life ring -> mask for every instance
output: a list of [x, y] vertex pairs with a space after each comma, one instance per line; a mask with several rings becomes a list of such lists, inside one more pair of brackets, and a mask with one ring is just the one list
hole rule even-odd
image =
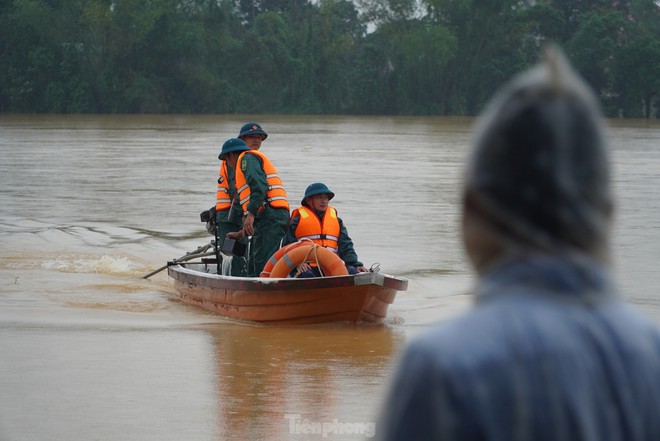
[[323, 270], [324, 275], [339, 276], [349, 274], [344, 263], [337, 254], [321, 246], [315, 245], [303, 244], [307, 246], [296, 247], [283, 254], [283, 255], [275, 265], [272, 270], [269, 277], [274, 278], [284, 278], [288, 276], [292, 270], [304, 262], [317, 262]]
[[276, 263], [281, 259], [284, 254], [290, 251], [303, 245], [307, 245], [309, 246], [313, 244], [312, 240], [307, 239], [301, 241], [295, 242], [285, 246], [277, 250], [270, 258], [260, 273], [260, 277], [270, 277], [271, 272]]

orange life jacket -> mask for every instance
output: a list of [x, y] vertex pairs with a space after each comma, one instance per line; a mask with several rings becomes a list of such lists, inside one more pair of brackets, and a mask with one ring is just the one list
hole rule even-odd
[[328, 206], [322, 219], [319, 219], [312, 209], [302, 206], [293, 211], [292, 218], [299, 214], [300, 218], [299, 222], [295, 230], [295, 235], [298, 240], [305, 238], [311, 240], [316, 244], [320, 245], [337, 253], [340, 233], [340, 225], [337, 216], [336, 208]]
[[[241, 153], [236, 163], [240, 165], [244, 155], [249, 154], [257, 156], [261, 159], [262, 166], [266, 176], [268, 187], [264, 204], [268, 204], [275, 208], [285, 208], [289, 211], [289, 206], [285, 189], [276, 169], [267, 157], [262, 153], [256, 150], [248, 150]], [[248, 213], [247, 207], [250, 201], [250, 187], [248, 186], [241, 166], [238, 166], [236, 172], [236, 186], [240, 201], [241, 206], [245, 215]], [[261, 206], [258, 211], [262, 211], [265, 207]]]
[[227, 164], [224, 159], [221, 164], [218, 181], [217, 195], [216, 198], [216, 204], [215, 208], [217, 212], [230, 209], [232, 200], [229, 189], [229, 180], [228, 175]]

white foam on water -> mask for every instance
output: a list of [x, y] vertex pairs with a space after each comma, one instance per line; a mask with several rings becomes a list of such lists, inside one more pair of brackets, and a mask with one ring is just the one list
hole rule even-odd
[[42, 268], [64, 272], [83, 273], [116, 274], [132, 274], [140, 267], [128, 258], [121, 256], [113, 256], [105, 255], [99, 258], [88, 258], [86, 259], [78, 257], [74, 259], [63, 256], [53, 259], [46, 260], [42, 262]]

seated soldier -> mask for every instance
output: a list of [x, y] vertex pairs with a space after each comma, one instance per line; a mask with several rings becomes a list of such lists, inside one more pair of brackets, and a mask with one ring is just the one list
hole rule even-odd
[[[359, 260], [354, 248], [353, 243], [342, 221], [337, 215], [336, 209], [328, 204], [335, 195], [324, 183], [313, 183], [307, 187], [300, 207], [293, 211], [282, 246], [304, 239], [312, 240], [316, 244], [320, 245], [335, 252], [345, 263], [349, 274], [355, 274], [368, 271]], [[320, 277], [321, 274], [318, 267], [314, 264], [302, 263], [291, 275], [298, 277]]]

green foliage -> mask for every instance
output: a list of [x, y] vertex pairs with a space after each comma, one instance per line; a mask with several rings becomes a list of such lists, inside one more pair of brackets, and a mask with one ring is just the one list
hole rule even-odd
[[476, 115], [504, 81], [535, 62], [544, 43], [555, 42], [563, 46], [576, 67], [599, 94], [609, 116], [658, 117], [660, 78], [660, 7], [655, 0], [536, 0], [202, 0], [1, 0], [0, 13], [0, 112], [85, 113], [262, 113]]
[[631, 4], [630, 13], [634, 20], [625, 23], [621, 33], [621, 44], [617, 45], [616, 58], [612, 73], [612, 90], [616, 91], [609, 103], [613, 113], [617, 112], [624, 117], [649, 117], [655, 110], [657, 118], [658, 108], [658, 96], [660, 92], [660, 26], [658, 26], [658, 9], [650, 7], [648, 2], [638, 1]]
[[356, 59], [356, 63], [351, 70], [352, 97], [355, 105], [349, 113], [360, 114], [384, 114], [393, 113], [390, 104], [391, 95], [389, 88], [389, 84], [392, 68], [382, 44], [368, 42], [360, 46]]
[[610, 76], [615, 61], [614, 56], [618, 46], [622, 30], [625, 24], [623, 15], [613, 12], [604, 13], [593, 11], [583, 15], [576, 31], [566, 43], [567, 54], [575, 61], [575, 66], [596, 91], [602, 94], [608, 91], [611, 80]]

